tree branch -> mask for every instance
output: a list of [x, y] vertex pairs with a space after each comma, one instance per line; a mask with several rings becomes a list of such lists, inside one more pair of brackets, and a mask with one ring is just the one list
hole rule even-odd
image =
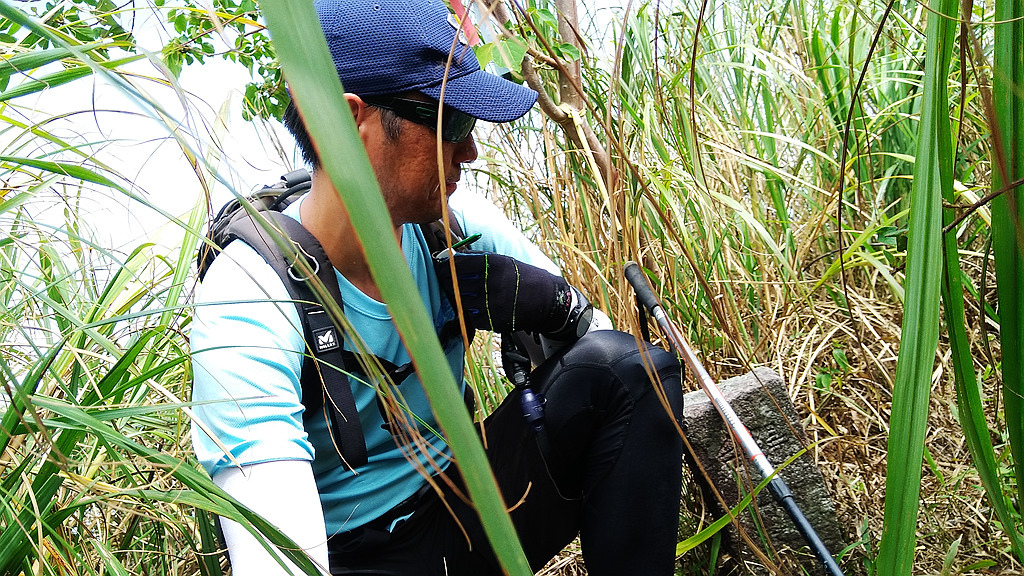
[[[607, 190], [612, 190], [615, 179], [608, 152], [589, 124], [581, 123], [582, 135], [571, 115], [565, 109], [554, 101], [545, 88], [544, 82], [530, 58], [524, 58], [521, 72], [528, 86], [538, 92], [538, 104], [544, 114], [562, 128], [570, 142], [578, 149], [589, 148], [593, 155], [604, 184]], [[550, 60], [552, 67], [559, 71], [560, 77], [566, 81], [578, 102], [584, 103], [583, 92], [579, 82], [579, 76], [573, 77], [564, 62], [555, 55], [552, 49], [539, 34], [538, 38], [551, 55]], [[482, 0], [500, 23], [512, 21], [512, 17], [502, 0]], [[502, 35], [508, 39], [515, 36], [502, 25]], [[528, 15], [522, 13], [529, 25], [536, 30]], [[581, 106], [573, 106], [569, 109], [580, 110]], [[563, 105], [572, 105], [563, 98]], [[558, 0], [562, 2], [572, 2], [575, 0]], [[577, 37], [573, 29], [573, 38]]]

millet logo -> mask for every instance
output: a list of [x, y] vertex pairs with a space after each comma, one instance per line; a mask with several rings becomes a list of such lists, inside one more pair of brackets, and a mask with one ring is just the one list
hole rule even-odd
[[318, 330], [313, 333], [315, 340], [316, 351], [320, 353], [332, 350], [338, 348], [338, 342], [334, 327], [329, 327]]

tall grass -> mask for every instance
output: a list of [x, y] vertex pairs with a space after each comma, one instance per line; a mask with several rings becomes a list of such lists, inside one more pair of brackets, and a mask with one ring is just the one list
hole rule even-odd
[[[621, 276], [622, 263], [633, 258], [648, 268], [668, 308], [718, 377], [766, 364], [784, 375], [816, 458], [831, 488], [851, 546], [842, 559], [848, 574], [1019, 572], [1022, 467], [1019, 291], [1022, 214], [1012, 191], [966, 216], [966, 206], [1021, 179], [1023, 8], [1008, 1], [973, 4], [968, 35], [958, 35], [955, 2], [932, 8], [914, 2], [730, 2], [666, 2], [593, 12], [578, 2], [583, 51], [579, 107], [554, 122], [539, 113], [488, 133], [477, 182], [492, 193], [621, 328], [638, 332], [632, 295]], [[0, 300], [4, 308], [0, 368], [8, 405], [1, 420], [0, 574], [57, 573], [72, 565], [82, 573], [213, 574], [220, 570], [210, 513], [240, 518], [287, 549], [287, 542], [217, 489], [196, 467], [187, 443], [189, 370], [186, 353], [192, 256], [206, 217], [203, 201], [176, 223], [186, 241], [171, 250], [146, 242], [124, 255], [91, 239], [77, 205], [98, 193], [145, 198], [79, 141], [49, 132], [47, 118], [23, 123], [13, 109], [46, 86], [97, 76], [145, 99], [121, 71], [132, 52], [125, 13], [98, 16], [90, 39], [74, 18], [31, 29], [19, 9], [3, 3], [0, 15], [7, 55], [0, 65], [3, 195], [0, 201]], [[558, 101], [563, 70], [553, 64], [576, 56], [557, 33], [556, 10], [541, 1], [508, 6], [508, 30], [525, 42], [545, 91]], [[243, 5], [217, 1], [215, 17], [200, 9], [179, 13], [186, 38], [215, 31], [214, 21], [243, 20], [248, 32], [262, 30]], [[716, 535], [701, 543], [689, 540], [679, 569], [687, 574], [714, 574], [730, 568]], [[503, 394], [491, 352], [483, 337], [469, 369], [472, 380], [489, 384], [477, 395], [492, 407]], [[781, 571], [791, 568], [791, 560], [755, 535], [749, 537]], [[682, 541], [717, 519], [686, 511]], [[207, 182], [214, 177], [188, 138], [177, 140]], [[39, 215], [48, 198], [61, 201], [58, 217]], [[941, 288], [945, 322], [939, 323], [937, 294]]]
[[[933, 369], [939, 333], [939, 296], [943, 268], [941, 227], [942, 219], [941, 200], [952, 198], [952, 153], [947, 76], [956, 30], [955, 21], [958, 10], [956, 0], [932, 2], [928, 22], [920, 122], [910, 202], [905, 306], [900, 347], [893, 392], [887, 463], [906, 465], [887, 465], [884, 524], [879, 553], [878, 572], [885, 574], [910, 574], [914, 559], [912, 551], [916, 545], [921, 467]], [[958, 245], [949, 237], [944, 246], [949, 251], [947, 273], [958, 274]], [[947, 309], [952, 311], [949, 299], [961, 299], [960, 293], [948, 290]]]
[[[711, 2], [621, 10], [616, 26], [590, 29], [585, 37], [611, 43], [616, 64], [586, 70], [586, 117], [616, 157], [618, 184], [606, 201], [582, 150], [551, 125], [535, 121], [544, 147], [521, 156], [534, 169], [529, 179], [519, 179], [508, 169], [510, 208], [527, 208], [538, 223], [538, 235], [592, 293], [601, 293], [620, 326], [632, 326], [632, 305], [620, 275], [623, 260], [636, 257], [651, 269], [676, 317], [720, 376], [744, 371], [753, 363], [774, 366], [787, 380], [815, 443], [811, 448], [833, 484], [850, 540], [861, 545], [847, 554], [846, 569], [886, 574], [997, 566], [1011, 573], [1019, 563], [979, 551], [1001, 548], [1004, 537], [1016, 546], [1019, 518], [1006, 463], [1018, 462], [998, 433], [1003, 418], [993, 375], [1002, 360], [983, 339], [996, 319], [987, 303], [984, 244], [997, 225], [990, 226], [985, 208], [947, 233], [947, 330], [940, 335], [938, 299], [941, 275], [940, 198], [955, 212], [979, 199], [988, 185], [989, 125], [980, 87], [992, 58], [993, 28], [993, 4], [975, 5], [969, 17], [978, 43], [957, 36], [956, 3], [944, 3], [941, 12], [911, 3]], [[1001, 93], [1008, 102], [1020, 103], [1019, 87], [997, 62], [993, 75], [1006, 81]], [[962, 501], [977, 502], [982, 512], [966, 524], [954, 519]], [[978, 376], [980, 383], [973, 394], [949, 376], [955, 370]], [[988, 524], [990, 513], [999, 516], [1003, 532], [965, 527]], [[994, 433], [998, 440], [987, 460], [978, 441]], [[971, 453], [978, 459], [979, 473], [953, 463]], [[969, 324], [954, 332], [957, 311], [966, 308]], [[963, 62], [949, 60], [957, 42], [964, 43]], [[1006, 420], [1020, 420], [1008, 392]], [[883, 514], [884, 505], [905, 510], [899, 519]], [[883, 537], [882, 528], [904, 531], [900, 538]], [[1013, 217], [1002, 224], [1004, 233], [1020, 226]], [[913, 543], [919, 534], [926, 543], [916, 556]], [[970, 447], [961, 442], [961, 427], [970, 431]], [[926, 519], [918, 521], [919, 501]]]
[[[6, 67], [0, 72], [5, 86], [2, 132], [5, 148], [0, 156], [5, 185], [0, 210], [1, 241], [0, 292], [4, 314], [0, 326], [3, 415], [0, 421], [3, 505], [0, 509], [0, 574], [114, 573], [119, 574], [220, 574], [221, 562], [212, 522], [213, 513], [232, 518], [264, 534], [308, 571], [314, 568], [275, 528], [234, 501], [198, 470], [187, 443], [190, 370], [185, 334], [190, 320], [187, 307], [193, 283], [191, 265], [207, 208], [201, 194], [184, 220], [164, 215], [183, 230], [184, 241], [172, 251], [145, 241], [126, 254], [98, 242], [81, 206], [103, 199], [157, 208], [95, 154], [93, 142], [66, 138], [48, 130], [53, 118], [34, 116], [11, 102], [54, 85], [97, 74], [135, 96], [157, 122], [169, 119], [157, 103], [144, 98], [120, 65], [139, 56], [111, 60], [106, 52], [114, 43], [85, 44], [66, 31], [35, 19], [6, 3], [0, 3], [0, 17], [8, 36]], [[60, 63], [65, 70], [34, 77], [39, 66]], [[182, 153], [197, 157], [182, 137]], [[55, 9], [49, 16], [57, 21], [62, 14]]]

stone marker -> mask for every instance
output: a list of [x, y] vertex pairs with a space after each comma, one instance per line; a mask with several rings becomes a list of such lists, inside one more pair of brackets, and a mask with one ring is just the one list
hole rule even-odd
[[[843, 532], [837, 520], [834, 506], [823, 479], [810, 454], [806, 452], [786, 467], [781, 466], [806, 445], [806, 439], [782, 379], [770, 368], [756, 368], [752, 373], [720, 382], [718, 387], [766, 455], [792, 490], [797, 504], [834, 556], [845, 547]], [[739, 463], [747, 460], [703, 390], [685, 394], [684, 411], [688, 439], [710, 479], [730, 506], [734, 507], [750, 489], [761, 481], [758, 471], [748, 462], [746, 474], [739, 472]], [[776, 550], [792, 559], [794, 550], [800, 550], [797, 560], [811, 575], [825, 574], [784, 509], [776, 504], [767, 487], [757, 497], [757, 512]], [[732, 554], [754, 574], [768, 574], [731, 524], [724, 539]], [[751, 540], [760, 545], [759, 533], [751, 519], [752, 505], [739, 516]], [[718, 500], [708, 493], [706, 500], [717, 508]], [[743, 477], [743, 491], [737, 487], [737, 477]], [[791, 426], [798, 430], [799, 440], [793, 433]], [[700, 476], [699, 470], [693, 469], [693, 475]]]

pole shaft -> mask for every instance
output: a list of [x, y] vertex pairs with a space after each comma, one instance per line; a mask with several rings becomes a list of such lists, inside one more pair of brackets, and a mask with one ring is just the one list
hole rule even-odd
[[828, 576], [843, 576], [843, 573], [827, 548], [796, 503], [791, 490], [772, 465], [697, 357], [665, 312], [636, 262], [628, 262], [624, 271], [627, 279], [637, 293], [638, 299], [649, 311], [666, 336], [673, 351], [687, 364], [747, 457], [755, 466], [763, 480], [769, 480], [769, 489], [776, 501], [787, 513], [823, 567]]
[[696, 360], [696, 356], [668, 318], [662, 307], [656, 304], [651, 312], [656, 321], [669, 338], [675, 351], [687, 364], [725, 422], [746, 455], [753, 463], [763, 479], [771, 477], [775, 470], [724, 396], [714, 381], [700, 362]]

